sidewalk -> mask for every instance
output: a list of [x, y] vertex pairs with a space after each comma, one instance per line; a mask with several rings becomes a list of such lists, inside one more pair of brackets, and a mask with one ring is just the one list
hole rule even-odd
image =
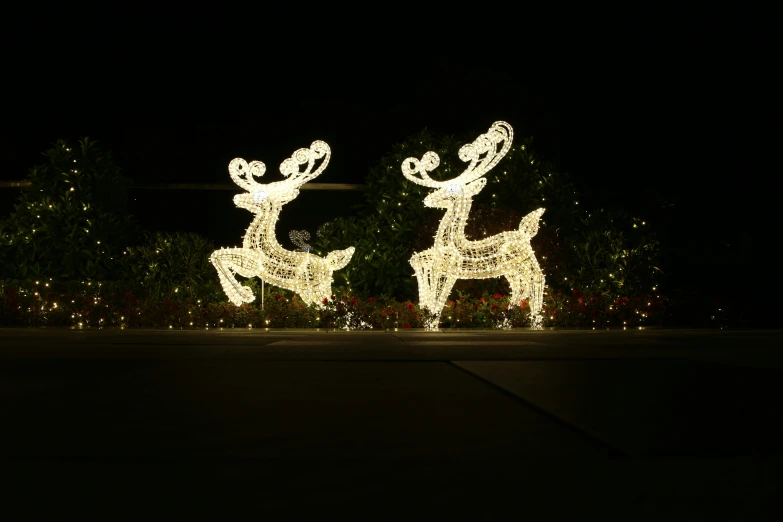
[[[47, 330], [0, 329], [0, 397], [4, 428], [0, 433], [0, 460], [24, 480], [56, 484], [76, 478], [100, 485], [97, 477], [141, 477], [152, 483], [195, 480], [237, 484], [246, 480], [261, 480], [266, 487], [253, 493], [274, 513], [287, 513], [293, 503], [326, 508], [344, 503], [397, 498], [397, 508], [419, 500], [441, 508], [438, 513], [486, 515], [515, 507], [520, 495], [536, 497], [558, 487], [564, 499], [575, 496], [617, 507], [645, 506], [659, 518], [681, 506], [710, 497], [712, 508], [724, 514], [741, 509], [748, 498], [762, 504], [781, 474], [783, 429], [778, 426], [783, 376], [781, 332], [672, 331], [561, 331], [387, 332]], [[495, 503], [478, 502], [490, 495]]]

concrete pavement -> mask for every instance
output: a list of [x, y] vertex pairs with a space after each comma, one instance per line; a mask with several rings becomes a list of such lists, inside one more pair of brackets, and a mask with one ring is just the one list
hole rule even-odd
[[637, 509], [631, 520], [676, 520], [701, 510], [712, 515], [761, 516], [781, 475], [783, 428], [778, 427], [783, 367], [780, 331], [743, 332], [658, 330], [610, 331], [449, 331], [345, 332], [237, 330], [200, 331], [1, 329], [0, 338], [0, 398], [4, 423], [0, 435], [0, 458], [23, 490], [33, 484], [81, 481], [105, 490], [107, 482], [98, 478], [141, 478], [151, 484], [246, 484], [249, 479], [263, 483], [263, 511], [280, 515], [299, 508], [321, 512], [347, 504], [393, 502], [374, 519], [416, 506], [420, 511], [496, 521], [519, 507], [520, 494], [532, 502], [558, 490], [561, 501], [549, 506], [552, 512], [592, 507], [608, 512]]

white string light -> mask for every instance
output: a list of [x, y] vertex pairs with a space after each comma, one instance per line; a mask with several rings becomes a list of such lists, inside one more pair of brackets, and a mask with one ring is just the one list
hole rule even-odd
[[525, 299], [529, 300], [532, 329], [540, 329], [542, 321], [541, 311], [545, 278], [530, 244], [530, 239], [537, 233], [543, 208], [539, 208], [523, 218], [517, 230], [505, 232], [476, 241], [466, 239], [464, 231], [474, 196], [486, 186], [485, 174], [496, 165], [510, 149], [514, 131], [507, 122], [498, 121], [472, 143], [464, 145], [459, 151], [460, 159], [469, 163], [466, 169], [453, 180], [435, 181], [427, 174], [439, 165], [440, 159], [436, 153], [427, 151], [421, 159], [407, 158], [402, 165], [403, 175], [416, 184], [436, 189], [424, 198], [425, 206], [446, 209], [436, 234], [433, 247], [413, 254], [410, 261], [418, 281], [420, 306], [434, 315], [426, 327], [437, 330], [443, 308], [457, 279], [477, 279], [505, 276], [511, 287], [510, 305], [517, 306]]
[[[229, 165], [229, 172], [233, 181], [248, 192], [234, 196], [234, 203], [256, 215], [244, 236], [242, 248], [222, 248], [212, 253], [210, 260], [217, 270], [223, 288], [230, 301], [238, 306], [256, 299], [250, 288], [242, 285], [236, 280], [235, 273], [245, 277], [258, 277], [265, 282], [298, 293], [305, 303], [321, 305], [323, 299], [330, 297], [333, 271], [346, 267], [354, 252], [354, 247], [331, 252], [324, 258], [305, 251], [287, 251], [276, 241], [275, 228], [282, 206], [298, 196], [300, 186], [321, 174], [329, 162], [331, 151], [324, 141], [314, 141], [309, 148], [299, 149], [281, 164], [280, 171], [287, 179], [267, 184], [260, 184], [253, 178], [263, 176], [266, 166], [258, 160], [248, 164], [243, 158], [234, 158]], [[320, 165], [313, 169], [320, 159]]]
[[305, 252], [309, 252], [311, 250], [311, 246], [305, 242], [310, 239], [310, 233], [304, 230], [291, 230], [289, 233], [289, 237], [294, 244], [299, 247], [301, 251]]

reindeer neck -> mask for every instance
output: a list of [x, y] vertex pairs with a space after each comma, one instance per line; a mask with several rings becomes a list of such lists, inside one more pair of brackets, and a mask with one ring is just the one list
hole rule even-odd
[[[264, 248], [265, 245], [269, 245], [275, 248], [282, 248], [277, 241], [275, 231], [275, 227], [283, 205], [269, 205], [264, 211], [257, 214], [248, 228], [243, 241], [243, 248]], [[262, 236], [266, 238], [262, 243], [261, 239]]]
[[455, 200], [453, 205], [447, 209], [445, 214], [440, 223], [436, 237], [436, 244], [443, 245], [454, 243], [458, 244], [465, 241], [464, 231], [472, 204], [472, 199], [468, 198]]

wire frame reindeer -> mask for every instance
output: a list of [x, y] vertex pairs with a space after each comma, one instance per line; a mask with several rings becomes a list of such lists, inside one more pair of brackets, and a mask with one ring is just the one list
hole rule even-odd
[[296, 198], [302, 185], [321, 174], [329, 162], [331, 151], [324, 141], [314, 141], [309, 148], [299, 149], [281, 164], [280, 171], [287, 179], [267, 184], [258, 183], [255, 178], [263, 175], [267, 167], [260, 161], [247, 162], [241, 158], [234, 158], [229, 165], [229, 173], [233, 181], [248, 192], [234, 196], [234, 202], [238, 207], [246, 209], [256, 215], [244, 235], [242, 248], [222, 248], [212, 253], [209, 259], [217, 270], [223, 288], [230, 301], [238, 306], [253, 301], [255, 297], [250, 288], [237, 282], [236, 274], [246, 277], [258, 277], [267, 283], [296, 292], [305, 303], [320, 305], [323, 299], [330, 297], [333, 271], [346, 267], [354, 252], [354, 247], [330, 252], [325, 258], [303, 251], [290, 251], [283, 248], [276, 239], [275, 228], [282, 206]]
[[437, 330], [444, 305], [457, 279], [476, 279], [505, 276], [511, 286], [511, 306], [519, 305], [525, 298], [529, 301], [532, 329], [540, 329], [542, 320], [541, 312], [545, 279], [529, 241], [537, 233], [543, 208], [536, 209], [522, 219], [518, 229], [475, 241], [467, 240], [464, 231], [474, 196], [486, 186], [485, 174], [495, 166], [510, 149], [514, 131], [508, 123], [499, 120], [474, 141], [461, 147], [458, 158], [468, 163], [466, 170], [454, 179], [443, 181], [435, 181], [427, 174], [439, 165], [440, 159], [435, 152], [426, 152], [421, 159], [407, 158], [402, 165], [403, 175], [416, 184], [435, 189], [425, 197], [424, 204], [429, 207], [446, 209], [437, 231], [433, 247], [415, 254], [409, 259], [418, 281], [420, 305], [429, 311], [432, 318], [426, 327]]

